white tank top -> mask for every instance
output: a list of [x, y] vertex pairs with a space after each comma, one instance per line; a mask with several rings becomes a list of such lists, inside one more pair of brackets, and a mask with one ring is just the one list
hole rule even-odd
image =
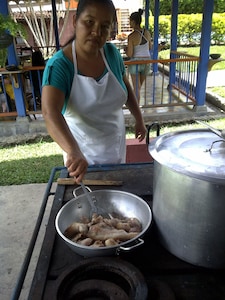
[[[139, 45], [134, 46], [133, 56], [134, 58], [139, 57], [150, 57], [149, 42], [145, 36], [144, 35], [144, 30], [141, 31], [143, 32], [141, 32], [137, 30], [134, 30], [138, 32], [139, 32], [141, 36], [140, 39]], [[140, 44], [142, 40], [143, 37], [146, 41], [146, 43], [144, 44]]]

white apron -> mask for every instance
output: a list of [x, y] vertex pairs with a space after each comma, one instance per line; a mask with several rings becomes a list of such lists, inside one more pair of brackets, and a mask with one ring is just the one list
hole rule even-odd
[[[74, 41], [72, 47], [74, 66], [74, 76], [70, 95], [64, 116], [67, 123], [81, 150], [90, 165], [97, 164], [111, 164], [124, 163], [126, 154], [124, 117], [122, 107], [127, 102], [127, 94], [111, 70], [106, 60], [103, 49], [100, 50], [105, 64], [108, 71], [98, 82], [93, 78], [84, 76], [78, 74], [75, 47], [75, 43]], [[64, 160], [66, 158], [64, 153]]]

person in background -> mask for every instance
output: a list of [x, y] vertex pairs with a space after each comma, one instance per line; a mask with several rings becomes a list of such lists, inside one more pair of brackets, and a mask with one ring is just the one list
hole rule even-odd
[[[43, 70], [38, 70], [40, 71], [35, 70], [33, 71], [31, 71], [31, 72], [33, 87], [34, 94], [37, 107], [40, 109], [41, 109], [41, 88], [39, 82], [39, 78], [38, 73], [39, 71], [40, 79], [41, 80], [42, 80], [43, 74]], [[32, 52], [32, 66], [45, 66], [45, 61], [41, 51], [37, 48], [33, 51]]]
[[[132, 33], [128, 35], [128, 44], [126, 50], [126, 55], [130, 58], [134, 60], [141, 60], [150, 59], [151, 40], [151, 36], [148, 30], [144, 28], [141, 28], [141, 23], [143, 11], [142, 9], [139, 9], [138, 12], [133, 12], [130, 16], [130, 26], [134, 29]], [[150, 64], [141, 64], [137, 65], [133, 64], [128, 66], [129, 73], [131, 74], [132, 81], [135, 93], [138, 99], [138, 103], [140, 104], [140, 91], [143, 83], [150, 71]]]
[[75, 178], [76, 183], [81, 183], [89, 165], [100, 164], [115, 164], [124, 163], [126, 154], [125, 131], [123, 108], [125, 104], [134, 116], [136, 137], [141, 141], [145, 138], [146, 128], [132, 88], [125, 74], [125, 69], [122, 57], [114, 45], [107, 41], [116, 18], [115, 8], [111, 0], [79, 0], [73, 22], [75, 33], [73, 41], [57, 52], [47, 63], [43, 74], [42, 103], [42, 111], [49, 134], [57, 142], [64, 152], [64, 162], [70, 176]]
[[6, 102], [5, 96], [3, 92], [1, 86], [0, 88], [0, 108], [1, 106], [0, 112], [1, 112], [3, 113], [8, 111], [7, 105]]
[[[15, 110], [15, 99], [14, 92], [12, 84], [12, 82], [9, 76], [4, 76], [4, 78], [2, 77], [3, 82], [1, 82], [0, 90], [0, 94], [1, 102], [0, 100], [2, 111], [3, 112], [10, 112]], [[4, 95], [4, 90], [5, 88], [5, 93]], [[4, 89], [3, 90], [3, 86], [4, 84]]]

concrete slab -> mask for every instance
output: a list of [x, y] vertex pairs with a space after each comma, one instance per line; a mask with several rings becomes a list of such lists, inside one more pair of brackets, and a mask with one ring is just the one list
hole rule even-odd
[[[42, 202], [46, 187], [46, 184], [31, 184], [27, 185], [0, 186], [0, 256], [0, 300], [9, 300], [15, 287], [20, 270], [23, 263], [36, 222]], [[49, 212], [52, 204], [53, 196], [50, 196], [47, 204], [46, 211], [35, 248], [34, 254], [31, 260], [31, 264], [22, 290], [20, 300], [26, 300], [28, 295], [29, 288], [31, 283], [37, 260], [44, 235], [46, 225], [48, 221]], [[55, 192], [55, 186], [53, 183], [52, 191]]]

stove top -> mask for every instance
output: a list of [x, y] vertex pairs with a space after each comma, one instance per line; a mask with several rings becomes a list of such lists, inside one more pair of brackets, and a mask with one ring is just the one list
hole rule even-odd
[[[120, 252], [119, 256], [100, 258], [104, 262], [109, 260], [114, 263], [127, 263], [137, 269], [143, 277], [147, 285], [148, 295], [146, 299], [152, 299], [171, 300], [175, 299], [188, 300], [194, 300], [205, 299], [203, 300], [225, 299], [225, 270], [212, 270], [200, 267], [194, 266], [175, 257], [162, 247], [159, 241], [153, 218], [153, 221], [149, 229], [144, 236], [144, 244], [129, 252]], [[59, 278], [69, 269], [74, 270], [80, 263], [90, 260], [77, 254], [70, 249], [56, 233], [54, 222], [59, 209], [68, 201], [73, 198], [72, 192], [75, 186], [58, 185], [56, 191], [46, 232], [29, 295], [29, 300], [52, 299], [62, 299], [56, 297], [56, 288], [59, 284]], [[119, 187], [110, 187], [110, 189], [122, 190], [136, 194], [144, 199], [151, 207], [152, 203], [153, 169], [153, 163], [145, 164], [129, 164], [113, 166], [102, 166], [90, 168], [86, 178], [91, 179], [116, 180], [122, 180], [123, 184]], [[108, 298], [75, 298], [78, 299], [113, 299], [117, 300], [121, 298], [112, 296]], [[105, 186], [91, 186], [92, 190], [109, 188]], [[68, 177], [67, 171], [62, 169], [60, 177]], [[93, 284], [92, 280], [84, 283], [87, 284]], [[143, 298], [128, 298], [136, 300]], [[73, 299], [69, 295], [67, 299]]]

